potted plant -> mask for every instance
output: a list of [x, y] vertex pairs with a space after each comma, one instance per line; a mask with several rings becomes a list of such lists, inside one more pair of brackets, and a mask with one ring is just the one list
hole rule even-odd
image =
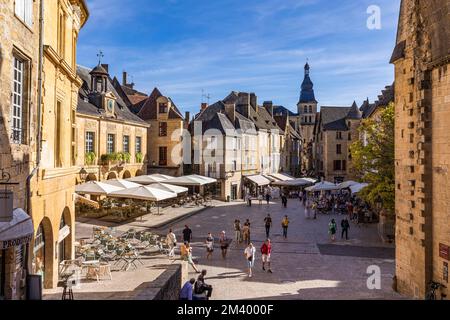
[[139, 163], [143, 163], [143, 154], [141, 152], [137, 152], [139, 153], [136, 153], [136, 162]]
[[86, 165], [90, 166], [95, 164], [96, 156], [97, 155], [93, 152], [90, 152], [86, 153], [85, 157], [85, 161]]

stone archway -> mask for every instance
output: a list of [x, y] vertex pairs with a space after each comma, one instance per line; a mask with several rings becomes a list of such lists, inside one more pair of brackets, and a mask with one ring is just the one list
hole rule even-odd
[[107, 177], [107, 180], [110, 180], [117, 179], [117, 174], [114, 172], [110, 172]]
[[43, 278], [44, 288], [49, 289], [53, 287], [53, 281], [54, 265], [55, 261], [54, 256], [54, 243], [53, 230], [51, 222], [48, 217], [44, 217], [41, 222], [38, 226], [35, 232], [34, 244], [33, 249], [33, 272], [36, 274], [40, 274]]
[[124, 172], [122, 177], [124, 178], [122, 179], [128, 179], [132, 177], [130, 171], [128, 171], [128, 170]]
[[59, 225], [59, 236], [57, 240], [58, 242], [58, 262], [61, 262], [65, 260], [72, 260], [73, 246], [72, 247], [73, 242], [72, 225], [72, 215], [70, 210], [67, 206], [61, 215], [61, 219]]
[[135, 177], [136, 175], [136, 177], [144, 175], [144, 172], [141, 170], [137, 170], [136, 173]]

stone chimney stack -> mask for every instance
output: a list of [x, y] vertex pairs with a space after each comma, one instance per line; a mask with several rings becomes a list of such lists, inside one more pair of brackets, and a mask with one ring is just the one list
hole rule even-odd
[[257, 97], [255, 93], [250, 93], [250, 103], [252, 107], [253, 107], [256, 111], [258, 106], [257, 101]]
[[269, 113], [273, 118], [274, 115], [273, 106], [273, 102], [271, 101], [265, 101], [263, 104], [263, 106]]
[[185, 124], [184, 126], [186, 130], [187, 128], [188, 130], [189, 126], [191, 120], [190, 116], [190, 112], [185, 112]]
[[225, 113], [226, 115], [232, 123], [234, 126], [236, 115], [236, 108], [235, 104], [231, 104], [225, 104]]
[[205, 110], [209, 107], [208, 103], [202, 103], [201, 106], [201, 112], [203, 112]]
[[127, 85], [127, 72], [125, 71], [123, 71], [123, 74], [122, 85], [125, 86]]

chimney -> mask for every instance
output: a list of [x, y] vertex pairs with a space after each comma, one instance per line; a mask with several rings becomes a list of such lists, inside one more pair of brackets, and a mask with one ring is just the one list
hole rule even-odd
[[190, 116], [190, 112], [185, 112], [185, 129], [188, 129], [189, 128], [190, 120], [191, 122]]
[[101, 66], [105, 69], [108, 74], [109, 74], [109, 65], [107, 64], [101, 64]]
[[252, 107], [253, 107], [256, 111], [258, 106], [257, 101], [257, 97], [255, 93], [250, 93], [250, 103]]
[[226, 115], [232, 123], [234, 126], [235, 122], [236, 112], [235, 104], [231, 104], [225, 104], [225, 113]]
[[122, 84], [123, 86], [127, 86], [127, 73], [125, 70], [123, 73], [123, 77]]
[[263, 106], [269, 113], [272, 117], [274, 116], [273, 107], [273, 102], [271, 101], [265, 101], [263, 104]]
[[209, 107], [208, 103], [202, 103], [201, 106], [201, 110], [202, 112], [208, 108]]

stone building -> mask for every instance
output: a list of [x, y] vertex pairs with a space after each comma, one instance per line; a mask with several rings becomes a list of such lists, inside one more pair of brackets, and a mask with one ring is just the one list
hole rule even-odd
[[[0, 90], [0, 183], [8, 181], [19, 185], [7, 187], [13, 192], [13, 207], [22, 210], [31, 216], [31, 208], [27, 192], [27, 178], [35, 165], [36, 147], [37, 107], [39, 51], [39, 25], [40, 1], [23, 1], [0, 1], [0, 82], [2, 90]], [[29, 223], [27, 232], [8, 237], [3, 233], [18, 226], [11, 220], [18, 214], [14, 211], [14, 216], [6, 217], [7, 212], [0, 212], [0, 300], [20, 299], [24, 298], [25, 289], [22, 283], [28, 269], [25, 253], [30, 250], [29, 244], [34, 233], [33, 223]], [[8, 242], [14, 240], [15, 244]], [[3, 191], [5, 186], [0, 186]], [[5, 196], [0, 192], [0, 197]], [[3, 206], [0, 211], [4, 210]]]
[[129, 83], [128, 80], [128, 73], [124, 71], [122, 76], [122, 80], [121, 84], [115, 76], [112, 80], [112, 83], [114, 87], [128, 107], [138, 103], [148, 98], [147, 94], [134, 89], [135, 84], [133, 82]]
[[220, 101], [203, 109], [195, 118], [190, 128], [192, 135], [196, 137], [193, 142], [194, 150], [202, 150], [199, 159], [194, 159], [194, 164], [195, 172], [202, 175], [217, 179], [217, 183], [212, 189], [213, 195], [219, 199], [224, 200], [232, 200], [243, 199], [244, 193], [243, 177], [249, 175], [253, 175], [258, 173], [257, 159], [258, 155], [257, 149], [258, 139], [256, 128], [254, 124], [238, 112], [234, 103], [226, 103]]
[[273, 116], [280, 128], [284, 134], [282, 141], [281, 148], [281, 171], [295, 177], [301, 177], [301, 156], [302, 138], [299, 132], [295, 131], [296, 124], [294, 120], [294, 123], [288, 115], [283, 116]]
[[163, 96], [159, 90], [155, 88], [149, 97], [132, 106], [130, 109], [140, 118], [150, 125], [148, 132], [147, 146], [148, 154], [148, 173], [159, 173], [174, 176], [179, 176], [183, 175], [183, 150], [182, 145], [183, 131], [185, 127], [185, 122], [181, 113], [170, 97]]
[[319, 114], [317, 123], [314, 130], [315, 139], [314, 143], [315, 147], [315, 161], [316, 175], [323, 178], [327, 181], [338, 183], [355, 178], [352, 174], [350, 145], [357, 139], [359, 139], [359, 134], [358, 129], [362, 119], [362, 114], [355, 101], [351, 107], [340, 107], [322, 106]]
[[42, 158], [37, 175], [32, 179], [31, 198], [32, 216], [35, 228], [35, 237], [32, 258], [33, 272], [43, 274], [44, 288], [53, 288], [57, 286], [59, 262], [72, 259], [75, 255], [73, 247], [75, 236], [75, 222], [74, 201], [75, 181], [80, 169], [76, 165], [76, 112], [78, 100], [78, 92], [82, 83], [76, 72], [76, 58], [78, 34], [89, 14], [84, 0], [60, 0], [58, 1], [44, 1], [44, 19], [43, 37], [44, 41], [42, 120], [42, 135], [41, 150]]
[[[429, 289], [429, 282], [434, 281], [448, 286], [448, 266], [450, 262], [450, 240], [449, 207], [450, 181], [448, 177], [450, 166], [450, 150], [449, 146], [450, 136], [450, 4], [450, 0], [402, 0], [401, 5], [396, 45], [391, 61], [395, 66], [396, 150], [396, 279], [399, 292], [420, 299], [424, 298]], [[442, 294], [448, 298], [448, 288], [438, 291], [438, 300]]]
[[98, 181], [114, 179], [125, 179], [139, 175], [147, 174], [147, 132], [149, 125], [130, 111], [125, 102], [117, 92], [108, 73], [109, 65], [99, 65], [92, 70], [78, 65], [77, 72], [82, 81], [82, 85], [79, 93], [76, 117], [77, 127], [77, 150], [76, 163], [81, 169], [79, 182], [90, 181]]

